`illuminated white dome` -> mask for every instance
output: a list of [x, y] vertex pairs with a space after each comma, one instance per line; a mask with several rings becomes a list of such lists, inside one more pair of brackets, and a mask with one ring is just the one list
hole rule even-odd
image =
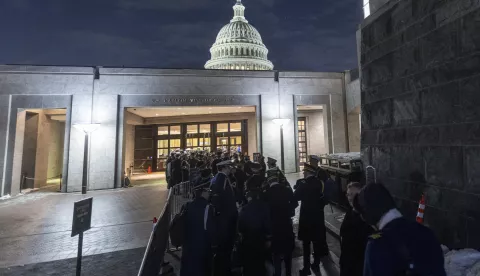
[[215, 42], [210, 49], [211, 59], [205, 65], [205, 69], [218, 69], [241, 70], [273, 70], [273, 64], [267, 58], [268, 50], [263, 43], [259, 32], [245, 19], [244, 14], [245, 7], [242, 5], [241, 0], [237, 0], [237, 3], [233, 6], [234, 12], [234, 16], [232, 20], [219, 31]]

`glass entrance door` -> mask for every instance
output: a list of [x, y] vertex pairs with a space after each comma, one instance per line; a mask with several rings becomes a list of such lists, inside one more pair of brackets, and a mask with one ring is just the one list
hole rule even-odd
[[154, 170], [159, 171], [166, 171], [166, 161], [170, 153], [176, 149], [185, 150], [202, 150], [208, 152], [217, 149], [231, 153], [236, 152], [242, 152], [247, 155], [247, 120], [242, 121], [212, 122], [193, 123], [189, 123], [166, 125], [155, 125], [156, 131], [155, 141], [156, 153], [154, 162]]
[[182, 132], [181, 125], [172, 125], [170, 126], [158, 126], [157, 131], [156, 145], [157, 147], [156, 162], [157, 166], [156, 167], [156, 171], [166, 171], [166, 162], [169, 155], [171, 151], [182, 148], [181, 141], [181, 136]]
[[305, 117], [301, 117], [299, 118], [298, 119], [297, 125], [298, 131], [298, 143], [299, 161], [301, 168], [307, 161], [307, 156], [308, 156], [307, 152], [307, 148], [306, 127], [306, 119]]

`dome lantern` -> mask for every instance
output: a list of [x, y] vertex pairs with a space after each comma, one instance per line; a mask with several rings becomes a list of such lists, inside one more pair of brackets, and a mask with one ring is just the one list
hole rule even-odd
[[242, 70], [273, 70], [273, 64], [267, 59], [268, 50], [262, 41], [260, 34], [253, 26], [249, 24], [244, 15], [245, 7], [240, 0], [237, 0], [233, 7], [234, 13], [232, 20], [219, 31], [215, 42], [210, 49], [211, 59], [205, 65], [206, 69]]

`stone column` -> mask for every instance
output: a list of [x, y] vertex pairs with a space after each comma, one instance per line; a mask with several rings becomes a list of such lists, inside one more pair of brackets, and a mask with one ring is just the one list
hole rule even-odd
[[21, 174], [23, 151], [24, 139], [25, 127], [26, 111], [23, 110], [18, 112], [16, 119], [16, 129], [14, 145], [13, 158], [12, 172], [16, 172], [12, 176], [11, 190], [6, 192], [12, 195], [16, 195], [20, 192]]
[[81, 190], [83, 167], [84, 137], [84, 132], [72, 126], [81, 123], [90, 123], [91, 118], [92, 96], [90, 95], [73, 95], [72, 100], [71, 123], [69, 150], [68, 173], [66, 192], [77, 192]]
[[[116, 148], [117, 126], [118, 102], [118, 95], [94, 95], [93, 116], [93, 122], [101, 124], [99, 128], [91, 134], [90, 155], [89, 185], [89, 189], [110, 189], [115, 187], [114, 185], [116, 161]], [[122, 164], [117, 165], [122, 166]]]
[[0, 197], [4, 195], [5, 187], [5, 171], [6, 161], [7, 141], [8, 141], [7, 137], [9, 120], [10, 104], [10, 95], [0, 95]]

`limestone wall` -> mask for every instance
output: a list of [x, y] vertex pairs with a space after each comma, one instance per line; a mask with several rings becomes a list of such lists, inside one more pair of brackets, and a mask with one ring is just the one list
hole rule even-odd
[[[275, 125], [271, 120], [279, 117], [291, 119], [284, 127], [285, 167], [287, 172], [297, 171], [297, 163], [294, 120], [295, 116], [294, 97], [299, 96], [314, 99], [323, 99], [322, 102], [311, 102], [310, 104], [328, 104], [330, 126], [326, 129], [331, 141], [332, 152], [345, 152], [347, 141], [345, 123], [343, 73], [279, 72], [257, 71], [256, 72], [203, 70], [169, 70], [114, 68], [60, 67], [30, 66], [0, 66], [0, 174], [2, 194], [15, 193], [20, 182], [16, 172], [21, 170], [21, 159], [15, 150], [17, 129], [17, 115], [21, 109], [38, 108], [67, 108], [63, 173], [64, 181], [63, 191], [72, 192], [81, 190], [83, 162], [84, 133], [71, 126], [81, 123], [101, 123], [100, 128], [91, 134], [90, 158], [87, 162], [89, 169], [89, 189], [102, 189], [120, 187], [123, 167], [125, 163], [123, 150], [124, 112], [118, 109], [124, 98], [134, 99], [143, 106], [159, 106], [182, 103], [165, 103], [151, 102], [157, 97], [161, 96], [189, 98], [199, 96], [215, 101], [211, 105], [223, 105], [214, 100], [220, 98], [237, 97], [230, 105], [241, 104], [254, 99], [259, 112], [256, 119], [257, 125], [255, 131], [260, 142], [257, 150], [280, 161], [280, 149], [279, 126]], [[200, 105], [194, 102], [186, 105]]]
[[464, 0], [452, 1], [428, 1], [404, 0], [400, 1], [391, 1], [363, 22], [361, 38], [362, 128], [362, 149], [365, 163], [374, 165], [379, 170], [377, 175], [393, 194], [399, 207], [408, 218], [414, 219], [422, 192], [426, 197], [425, 224], [433, 229], [443, 243], [451, 247], [480, 247], [480, 135], [480, 74], [480, 34], [479, 30], [480, 2]]
[[326, 144], [324, 125], [324, 115], [322, 110], [318, 110], [314, 111], [306, 111], [298, 112], [297, 117], [306, 117], [307, 127], [307, 153], [310, 155], [319, 155], [323, 154], [328, 153], [328, 150]]

